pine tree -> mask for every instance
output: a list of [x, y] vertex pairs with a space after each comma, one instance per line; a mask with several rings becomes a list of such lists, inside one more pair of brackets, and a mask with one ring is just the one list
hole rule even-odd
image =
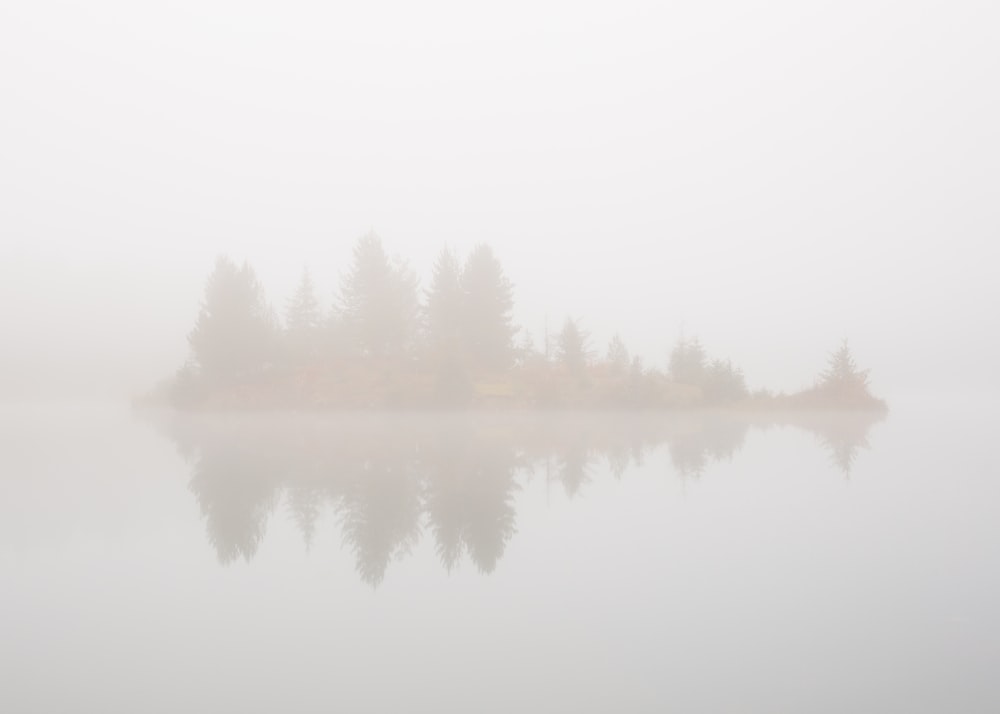
[[206, 284], [205, 297], [195, 326], [188, 337], [193, 354], [203, 376], [213, 381], [239, 376], [258, 369], [272, 359], [277, 329], [276, 319], [265, 301], [262, 288], [252, 268], [245, 262], [240, 269], [227, 257], [218, 257], [215, 267]]
[[286, 307], [286, 344], [288, 355], [293, 363], [301, 364], [315, 357], [320, 347], [320, 309], [314, 286], [308, 269], [304, 269], [297, 290]]
[[669, 362], [669, 375], [674, 382], [691, 385], [702, 385], [705, 376], [707, 356], [705, 351], [698, 339], [688, 340], [682, 338], [673, 349]]
[[840, 348], [830, 356], [827, 369], [819, 377], [818, 389], [839, 400], [848, 401], [864, 401], [873, 400], [868, 390], [869, 382], [869, 370], [859, 368], [850, 352], [848, 341], [844, 339]]
[[481, 244], [473, 250], [466, 263], [460, 279], [465, 300], [462, 331], [465, 355], [473, 367], [484, 369], [504, 369], [511, 365], [514, 353], [513, 340], [515, 330], [512, 323], [513, 290], [491, 248], [485, 244]]
[[544, 354], [539, 351], [536, 346], [530, 331], [524, 330], [521, 335], [517, 343], [515, 350], [515, 361], [517, 365], [522, 366], [543, 363], [545, 360]]
[[308, 332], [318, 329], [320, 322], [320, 309], [313, 282], [308, 267], [302, 273], [299, 284], [295, 293], [288, 303], [286, 310], [286, 327], [289, 332]]
[[380, 238], [372, 232], [359, 238], [354, 249], [352, 266], [343, 283], [340, 294], [340, 315], [345, 331], [357, 352], [365, 356], [401, 358], [411, 349], [416, 336], [418, 321], [417, 281], [404, 263], [390, 260], [383, 247]]
[[434, 358], [451, 362], [461, 357], [464, 299], [459, 261], [453, 251], [446, 247], [441, 252], [434, 266], [430, 286], [427, 292], [426, 321], [428, 349]]
[[576, 320], [568, 316], [559, 334], [557, 345], [557, 358], [572, 372], [577, 373], [582, 371], [589, 360], [588, 334], [580, 328]]
[[609, 343], [607, 355], [607, 361], [614, 369], [617, 373], [624, 373], [629, 367], [631, 362], [629, 353], [619, 334], [617, 332]]
[[707, 403], [715, 405], [734, 402], [747, 397], [748, 392], [742, 370], [733, 366], [731, 361], [715, 359], [711, 362], [705, 372], [702, 385], [704, 397]]
[[844, 339], [840, 348], [831, 355], [827, 368], [820, 376], [821, 385], [828, 386], [834, 386], [844, 384], [858, 384], [867, 387], [869, 378], [869, 370], [863, 370], [859, 369], [850, 351], [848, 341]]

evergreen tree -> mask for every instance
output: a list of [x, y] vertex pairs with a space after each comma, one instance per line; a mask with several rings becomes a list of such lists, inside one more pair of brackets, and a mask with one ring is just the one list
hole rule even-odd
[[462, 335], [464, 300], [461, 271], [459, 262], [453, 251], [445, 247], [439, 255], [433, 269], [430, 287], [427, 292], [426, 321], [428, 347], [431, 354], [435, 359], [444, 359], [450, 362], [459, 359], [462, 347]]
[[820, 375], [818, 388], [834, 397], [845, 400], [858, 399], [866, 400], [872, 398], [868, 390], [869, 382], [869, 370], [858, 367], [849, 349], [848, 341], [844, 339], [840, 348], [832, 354], [829, 360], [827, 369]]
[[702, 385], [705, 376], [707, 356], [705, 351], [698, 339], [688, 340], [682, 338], [673, 349], [669, 362], [669, 376], [674, 382], [691, 385]]
[[515, 349], [515, 362], [520, 366], [542, 363], [545, 361], [544, 354], [539, 351], [536, 346], [530, 331], [524, 330], [519, 340]]
[[641, 404], [650, 400], [653, 396], [649, 391], [649, 376], [640, 356], [634, 355], [629, 367], [628, 380], [628, 393], [631, 403], [636, 404]]
[[704, 374], [702, 386], [706, 403], [715, 405], [734, 402], [747, 397], [748, 392], [742, 371], [731, 364], [730, 360], [717, 360], [711, 362]]
[[629, 353], [619, 334], [617, 332], [612, 338], [609, 344], [607, 356], [607, 361], [614, 369], [617, 373], [624, 373], [629, 367], [631, 361]]
[[308, 332], [318, 329], [320, 322], [320, 309], [319, 304], [309, 270], [305, 268], [302, 273], [299, 284], [294, 295], [289, 302], [286, 309], [286, 327], [289, 332]]
[[286, 309], [286, 332], [288, 352], [293, 362], [300, 363], [315, 356], [319, 348], [320, 308], [309, 270], [304, 269], [298, 286]]
[[590, 355], [588, 345], [588, 336], [573, 318], [568, 316], [559, 334], [557, 345], [557, 358], [572, 372], [577, 373], [582, 371], [588, 362]]
[[491, 248], [485, 244], [481, 244], [472, 251], [466, 263], [460, 280], [465, 300], [462, 330], [465, 354], [472, 367], [486, 369], [503, 369], [510, 365], [514, 355], [513, 340], [515, 330], [512, 323], [513, 290]]
[[354, 249], [352, 266], [343, 283], [340, 295], [340, 317], [348, 337], [357, 351], [364, 356], [398, 358], [404, 356], [412, 346], [416, 335], [418, 320], [417, 281], [405, 264], [389, 259], [378, 236], [372, 232], [359, 238]]
[[245, 262], [240, 269], [227, 257], [218, 257], [215, 267], [206, 284], [205, 297], [195, 326], [188, 337], [193, 354], [203, 376], [212, 381], [238, 376], [259, 369], [272, 358], [277, 326], [274, 316], [266, 304], [261, 286], [252, 268]]
[[859, 369], [850, 351], [848, 341], [844, 339], [839, 349], [831, 355], [827, 368], [820, 376], [821, 385], [832, 386], [843, 384], [859, 384], [867, 387], [869, 378], [869, 370], [863, 370]]

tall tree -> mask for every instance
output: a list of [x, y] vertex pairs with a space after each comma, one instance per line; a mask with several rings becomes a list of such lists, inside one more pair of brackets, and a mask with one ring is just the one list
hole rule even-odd
[[589, 343], [589, 336], [572, 317], [567, 317], [562, 329], [559, 333], [557, 347], [557, 357], [570, 371], [575, 373], [583, 370], [590, 358]]
[[847, 340], [844, 339], [839, 349], [831, 355], [827, 368], [819, 377], [818, 388], [832, 397], [847, 401], [860, 400], [865, 401], [874, 399], [869, 392], [869, 370], [859, 368], [852, 355]]
[[252, 268], [246, 262], [239, 268], [228, 257], [220, 256], [207, 282], [204, 298], [197, 321], [188, 338], [195, 359], [203, 376], [214, 381], [238, 376], [258, 369], [272, 358], [277, 326], [274, 316], [265, 301], [262, 288]]
[[314, 357], [319, 347], [320, 309], [314, 286], [308, 269], [304, 269], [297, 288], [286, 308], [286, 332], [288, 352], [293, 362], [300, 363]]
[[340, 315], [346, 332], [360, 354], [371, 357], [401, 357], [411, 348], [416, 335], [418, 319], [417, 280], [403, 262], [390, 260], [378, 236], [371, 232], [360, 237], [355, 245], [351, 269], [344, 279], [340, 294]]
[[691, 385], [701, 385], [704, 380], [707, 364], [707, 356], [703, 347], [698, 339], [689, 340], [681, 338], [671, 353], [669, 361], [669, 376], [675, 382]]
[[702, 384], [703, 394], [706, 403], [715, 405], [734, 402], [747, 397], [748, 391], [742, 371], [733, 365], [730, 360], [714, 359], [707, 367]]
[[515, 331], [512, 321], [513, 299], [513, 289], [492, 249], [487, 244], [481, 244], [472, 251], [466, 262], [461, 278], [461, 283], [465, 301], [463, 324], [464, 347], [466, 355], [472, 366], [487, 369], [504, 369], [510, 365], [514, 356], [513, 339]]
[[617, 373], [623, 373], [628, 370], [631, 360], [629, 353], [623, 341], [617, 332], [609, 343], [607, 357], [607, 361], [614, 369]]
[[545, 359], [544, 354], [537, 349], [532, 334], [526, 329], [521, 332], [520, 337], [515, 348], [515, 361], [520, 366], [543, 363]]
[[295, 293], [289, 301], [286, 310], [286, 327], [291, 332], [304, 332], [318, 329], [320, 322], [320, 309], [313, 282], [308, 267], [302, 272], [298, 286]]
[[446, 246], [439, 255], [433, 269], [430, 286], [426, 295], [426, 321], [428, 348], [433, 358], [451, 361], [459, 358], [462, 347], [463, 312], [465, 300], [462, 287], [462, 278], [460, 264], [454, 252]]
[[849, 347], [848, 341], [844, 338], [840, 348], [830, 356], [827, 369], [820, 376], [820, 382], [821, 386], [834, 387], [845, 385], [856, 385], [867, 387], [869, 379], [869, 370], [862, 370], [857, 366]]

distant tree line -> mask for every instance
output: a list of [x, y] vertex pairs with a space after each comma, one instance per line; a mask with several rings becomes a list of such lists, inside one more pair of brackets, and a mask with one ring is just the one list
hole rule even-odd
[[[165, 389], [171, 401], [183, 405], [213, 403], [229, 406], [388, 406], [467, 405], [651, 407], [662, 406], [721, 406], [751, 399], [742, 371], [728, 360], [711, 358], [697, 339], [681, 338], [670, 352], [665, 372], [644, 366], [616, 333], [603, 353], [593, 349], [590, 336], [578, 319], [567, 316], [552, 345], [547, 333], [542, 351], [513, 323], [514, 290], [491, 246], [479, 244], [464, 259], [446, 246], [438, 255], [425, 291], [405, 261], [390, 257], [377, 234], [367, 233], [356, 241], [349, 266], [326, 309], [307, 268], [280, 317], [270, 306], [253, 268], [220, 256], [208, 279], [198, 318], [188, 337], [192, 357]], [[817, 400], [835, 398], [845, 402], [869, 400], [867, 372], [857, 369], [845, 343], [810, 394]]]

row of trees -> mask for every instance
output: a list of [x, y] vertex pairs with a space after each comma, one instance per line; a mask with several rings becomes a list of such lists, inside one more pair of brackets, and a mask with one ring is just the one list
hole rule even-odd
[[[173, 382], [172, 395], [180, 401], [195, 401], [201, 395], [262, 374], [347, 365], [363, 366], [353, 373], [354, 390], [385, 388], [367, 377], [374, 373], [399, 377], [393, 389], [407, 391], [397, 383], [430, 378], [437, 400], [468, 401], [477, 381], [491, 381], [491, 391], [508, 396], [518, 391], [523, 401], [557, 405], [592, 404], [645, 406], [695, 404], [718, 405], [745, 400], [749, 395], [743, 373], [728, 360], [712, 359], [697, 339], [681, 339], [671, 352], [666, 373], [645, 368], [639, 356], [632, 356], [619, 335], [613, 336], [604, 355], [596, 355], [589, 336], [577, 319], [567, 318], [549, 346], [548, 334], [543, 351], [536, 349], [526, 332], [519, 341], [513, 319], [513, 288], [491, 247], [481, 243], [464, 260], [448, 247], [436, 259], [426, 291], [405, 262], [390, 257], [378, 236], [370, 232], [357, 240], [349, 267], [329, 309], [324, 309], [307, 268], [280, 318], [267, 302], [262, 285], [251, 267], [220, 256], [208, 281], [200, 313], [189, 340], [193, 358]], [[863, 399], [867, 393], [867, 373], [857, 368], [845, 344], [812, 392], [823, 398]]]
[[228, 258], [220, 256], [208, 281], [199, 317], [189, 337], [195, 368], [208, 379], [219, 381], [252, 373], [270, 365], [303, 366], [330, 355], [359, 357], [381, 362], [429, 359], [461, 363], [472, 368], [503, 370], [511, 365], [514, 357], [513, 290], [490, 246], [483, 244], [474, 249], [463, 264], [451, 249], [443, 249], [434, 267], [430, 285], [421, 302], [417, 278], [404, 262], [390, 258], [377, 235], [369, 232], [355, 243], [352, 262], [329, 311], [324, 311], [307, 268], [284, 313], [284, 324], [267, 302], [260, 282], [249, 264], [239, 267]]

